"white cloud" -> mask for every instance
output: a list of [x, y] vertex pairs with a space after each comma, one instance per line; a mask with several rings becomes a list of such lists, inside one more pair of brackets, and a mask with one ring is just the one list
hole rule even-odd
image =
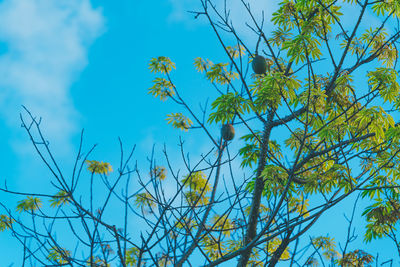
[[0, 57], [0, 114], [5, 117], [9, 126], [14, 129], [19, 123], [18, 114], [21, 110], [21, 105], [25, 105], [35, 115], [43, 117], [43, 128], [48, 138], [61, 147], [68, 148], [71, 136], [79, 130], [78, 119], [79, 117], [70, 97], [69, 89], [87, 63], [87, 50], [90, 45], [104, 30], [104, 19], [100, 10], [92, 7], [89, 0], [4, 0], [0, 5], [0, 41], [6, 49]]

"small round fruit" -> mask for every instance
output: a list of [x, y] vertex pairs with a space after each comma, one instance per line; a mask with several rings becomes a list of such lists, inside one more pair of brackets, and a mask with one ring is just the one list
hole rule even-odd
[[252, 62], [252, 66], [254, 73], [258, 74], [262, 74], [266, 73], [267, 69], [267, 63], [264, 57], [259, 55], [256, 55], [253, 60]]
[[229, 124], [224, 124], [221, 129], [221, 133], [222, 137], [225, 141], [229, 141], [233, 139], [235, 135], [235, 131], [233, 125], [228, 123]]

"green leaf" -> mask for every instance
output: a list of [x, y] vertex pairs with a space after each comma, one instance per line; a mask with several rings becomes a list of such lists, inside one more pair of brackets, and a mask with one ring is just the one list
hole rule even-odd
[[250, 111], [250, 106], [248, 101], [242, 97], [237, 93], [228, 92], [230, 93], [222, 95], [215, 100], [211, 105], [213, 110], [217, 110], [211, 113], [209, 117], [208, 122], [212, 123], [213, 122], [220, 122], [223, 124], [232, 120], [235, 114], [240, 113], [238, 114], [243, 114]]
[[50, 200], [50, 206], [52, 207], [56, 207], [62, 205], [68, 204], [70, 201], [68, 194], [68, 193], [63, 190], [61, 190], [51, 199]]
[[187, 117], [186, 117], [181, 113], [171, 113], [173, 114], [168, 114], [166, 119], [168, 124], [172, 124], [173, 127], [184, 131], [188, 131], [192, 125], [194, 123]]
[[154, 73], [159, 73], [157, 72], [164, 73], [169, 73], [171, 70], [176, 68], [175, 65], [175, 63], [170, 60], [170, 58], [162, 56], [159, 57], [151, 59], [149, 66], [150, 71]]
[[112, 167], [109, 163], [101, 161], [101, 162], [94, 160], [86, 160], [85, 163], [89, 166], [87, 167], [90, 172], [96, 174], [103, 174], [107, 175], [111, 172], [113, 171]]
[[163, 78], [157, 78], [153, 81], [153, 85], [150, 89], [149, 87], [149, 94], [153, 95], [154, 97], [158, 97], [161, 99], [160, 100], [164, 101], [169, 97], [173, 96], [175, 93], [174, 88], [171, 82]]
[[125, 262], [127, 266], [136, 266], [137, 262], [137, 257], [139, 256], [139, 252], [140, 252], [138, 248], [134, 247], [131, 248], [126, 250], [126, 260]]
[[70, 261], [68, 260], [71, 256], [71, 252], [67, 250], [63, 249], [59, 247], [51, 247], [48, 255], [47, 258], [52, 261], [58, 264], [62, 264], [62, 265], [70, 263]]
[[9, 217], [10, 216], [4, 215], [0, 215], [0, 232], [2, 232], [3, 231], [11, 228], [14, 221], [14, 220]]
[[28, 211], [32, 212], [38, 209], [42, 206], [42, 203], [40, 199], [36, 197], [34, 197], [29, 196], [25, 199], [20, 201], [18, 201], [18, 204], [16, 208], [18, 212]]

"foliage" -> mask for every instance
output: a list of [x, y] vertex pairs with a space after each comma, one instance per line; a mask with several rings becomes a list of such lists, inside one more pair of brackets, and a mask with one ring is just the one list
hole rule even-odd
[[100, 161], [102, 162], [100, 162], [95, 160], [86, 160], [88, 167], [87, 167], [89, 171], [95, 174], [103, 174], [107, 175], [111, 172], [113, 171], [112, 167], [109, 163]]
[[360, 250], [356, 250], [345, 254], [343, 258], [338, 261], [338, 264], [340, 264], [340, 266], [347, 267], [363, 267], [372, 266], [372, 264], [374, 257], [364, 251]]
[[149, 89], [149, 93], [156, 97], [158, 97], [163, 101], [170, 97], [174, 95], [174, 91], [172, 83], [167, 80], [163, 78], [157, 78], [153, 81], [154, 85], [150, 88]]
[[133, 247], [126, 251], [126, 265], [129, 266], [136, 266], [137, 261], [136, 257], [137, 258], [139, 254], [139, 250], [137, 248]]
[[167, 171], [165, 167], [160, 166], [156, 166], [152, 171], [151, 174], [152, 178], [157, 178], [161, 180], [165, 180], [167, 176], [166, 175]]
[[[110, 266], [115, 263], [124, 266], [177, 266], [196, 265], [217, 266], [225, 262], [238, 260], [238, 266], [275, 266], [281, 262], [304, 266], [332, 265], [349, 266], [366, 266], [379, 265], [379, 260], [352, 243], [356, 239], [354, 217], [360, 212], [350, 196], [358, 194], [367, 205], [362, 214], [367, 223], [365, 229], [356, 229], [362, 232], [366, 243], [379, 239], [391, 240], [399, 252], [397, 229], [400, 217], [400, 172], [397, 167], [400, 163], [400, 86], [398, 82], [398, 49], [400, 33], [395, 26], [400, 15], [400, 1], [380, 1], [282, 0], [272, 15], [270, 27], [265, 27], [265, 17], [259, 20], [251, 6], [242, 0], [242, 11], [251, 18], [246, 24], [257, 43], [248, 43], [234, 27], [228, 9], [222, 10], [210, 0], [199, 0], [204, 10], [192, 13], [206, 19], [217, 37], [226, 57], [217, 61], [198, 57], [194, 59], [194, 69], [209, 82], [212, 92], [204, 88], [204, 99], [185, 99], [173, 77], [176, 65], [169, 57], [161, 56], [151, 59], [148, 67], [155, 77], [147, 93], [162, 101], [170, 100], [179, 107], [166, 116], [166, 120], [173, 128], [187, 132], [185, 138], [192, 138], [195, 131], [201, 131], [207, 139], [194, 139], [200, 153], [194, 157], [187, 150], [182, 136], [178, 144], [181, 160], [163, 148], [165, 167], [157, 164], [155, 151], [148, 159], [150, 168], [143, 177], [136, 163], [129, 166], [133, 151], [126, 158], [121, 140], [121, 164], [114, 176], [110, 163], [88, 159], [91, 151], [84, 155], [80, 148], [71, 177], [64, 175], [55, 161], [47, 143], [40, 131], [39, 122], [28, 112], [31, 122], [21, 121], [40, 156], [54, 176], [52, 183], [58, 191], [56, 195], [24, 194], [27, 198], [18, 202], [17, 209], [21, 216], [30, 216], [33, 224], [28, 228], [9, 211], [0, 217], [0, 231], [10, 231], [20, 240], [27, 238], [36, 242], [36, 250], [47, 250], [46, 259], [57, 264], [87, 264], [91, 266]], [[344, 241], [321, 233], [308, 240], [309, 231], [329, 209], [336, 208], [339, 203], [353, 205], [352, 214], [340, 229], [348, 232]], [[52, 227], [60, 219], [66, 221], [78, 243], [90, 253], [81, 259], [74, 259], [56, 240]], [[225, 143], [219, 127], [228, 123], [234, 125], [237, 138]], [[259, 75], [251, 72], [251, 63], [256, 55], [262, 55], [266, 64]], [[86, 163], [89, 178], [83, 181], [88, 187], [88, 192], [80, 194], [81, 170]], [[109, 211], [109, 203], [121, 203], [122, 209]], [[46, 222], [44, 229], [38, 229], [36, 221], [39, 217]], [[354, 17], [354, 26], [342, 21], [345, 16]], [[50, 207], [42, 207], [41, 197], [50, 199]], [[105, 195], [103, 203], [99, 204], [100, 191]], [[369, 21], [372, 13], [378, 22]], [[39, 134], [31, 134], [35, 128]]]
[[67, 264], [69, 263], [68, 259], [71, 255], [71, 252], [63, 249], [62, 248], [52, 247], [50, 250], [48, 257], [52, 262], [56, 262], [55, 263], [60, 265]]
[[188, 117], [186, 117], [181, 113], [174, 113], [167, 115], [167, 119], [168, 124], [172, 124], [173, 127], [179, 129], [186, 131], [188, 131], [193, 123], [192, 122]]
[[34, 197], [28, 196], [26, 199], [19, 201], [17, 206], [16, 209], [17, 211], [21, 212], [26, 211], [33, 212], [37, 210], [42, 206], [42, 202], [38, 197]]
[[150, 61], [149, 68], [151, 72], [156, 73], [160, 72], [165, 74], [170, 72], [171, 70], [176, 68], [174, 63], [167, 57], [161, 56], [156, 58], [155, 58]]
[[0, 232], [4, 231], [5, 230], [10, 229], [12, 226], [12, 224], [14, 220], [9, 217], [9, 216], [3, 214], [1, 215], [0, 216]]
[[200, 205], [206, 204], [208, 203], [208, 199], [205, 195], [211, 191], [211, 189], [208, 180], [206, 176], [203, 172], [199, 171], [190, 174], [184, 177], [181, 181], [181, 182], [186, 189], [185, 193], [186, 201], [190, 204], [195, 205], [202, 204]]
[[54, 196], [50, 201], [51, 204], [49, 205], [52, 207], [56, 207], [62, 205], [68, 204], [70, 201], [68, 197], [68, 193], [63, 190], [61, 190], [55, 195]]

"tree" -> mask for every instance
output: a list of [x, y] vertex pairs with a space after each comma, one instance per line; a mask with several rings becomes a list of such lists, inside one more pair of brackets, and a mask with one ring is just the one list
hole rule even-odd
[[[370, 204], [363, 212], [367, 224], [364, 239], [366, 243], [382, 237], [392, 241], [400, 254], [400, 247], [396, 227], [400, 218], [399, 179], [400, 126], [394, 119], [400, 108], [400, 89], [397, 79], [398, 41], [400, 34], [397, 24], [400, 14], [399, 1], [372, 0], [283, 0], [272, 16], [273, 30], [265, 32], [264, 19], [259, 20], [249, 4], [241, 0], [243, 11], [249, 15], [248, 29], [259, 39], [256, 44], [246, 43], [235, 29], [231, 21], [227, 3], [221, 8], [210, 0], [200, 0], [203, 10], [193, 12], [194, 16], [207, 19], [226, 55], [227, 62], [215, 63], [208, 59], [196, 58], [193, 65], [210, 83], [214, 91], [208, 93], [212, 106], [202, 105], [198, 113], [192, 102], [185, 100], [173, 79], [174, 63], [167, 57], [158, 57], [151, 60], [149, 67], [156, 77], [149, 93], [161, 99], [174, 101], [181, 111], [167, 115], [167, 122], [176, 128], [185, 131], [185, 138], [191, 138], [191, 131], [201, 131], [209, 141], [210, 150], [201, 154], [196, 162], [188, 160], [182, 138], [179, 146], [186, 169], [178, 171], [164, 149], [166, 166], [157, 165], [153, 156], [149, 159], [150, 171], [144, 178], [135, 166], [130, 167], [133, 149], [125, 159], [121, 141], [121, 163], [114, 178], [110, 176], [111, 164], [90, 159], [93, 148], [86, 154], [82, 152], [83, 137], [72, 176], [68, 177], [60, 171], [37, 120], [28, 112], [31, 121], [21, 121], [39, 155], [54, 175], [53, 185], [59, 192], [51, 195], [15, 192], [3, 187], [4, 192], [26, 196], [17, 206], [20, 218], [8, 207], [2, 205], [5, 212], [0, 218], [0, 230], [11, 231], [24, 247], [24, 259], [45, 265], [110, 266], [114, 264], [124, 266], [199, 266], [216, 266], [225, 262], [236, 261], [238, 266], [272, 266], [285, 261], [294, 266], [315, 266], [324, 262], [337, 266], [369, 266], [378, 259], [350, 243], [355, 240], [353, 219], [359, 199]], [[349, 200], [352, 195], [357, 195], [349, 221], [347, 238], [339, 250], [333, 238], [322, 235], [307, 239], [306, 234], [324, 213], [339, 203]], [[56, 225], [68, 226], [77, 244], [76, 249], [66, 248], [55, 236]], [[112, 201], [119, 201], [124, 212], [120, 222], [112, 223], [103, 215]], [[93, 188], [99, 186], [93, 179], [101, 180], [105, 189], [101, 206], [94, 202]], [[250, 63], [256, 57], [265, 60], [265, 73], [253, 74]], [[140, 220], [148, 229], [139, 233], [127, 229], [127, 220]], [[83, 192], [77, 189], [83, 178], [85, 163], [89, 180], [87, 198], [81, 198]], [[235, 130], [235, 139], [220, 136], [219, 127]], [[341, 18], [350, 12], [354, 22], [350, 26], [343, 24]], [[174, 183], [175, 191], [171, 196], [165, 192], [166, 182]], [[380, 23], [371, 27], [371, 15]], [[129, 192], [130, 184], [136, 184], [136, 192]], [[50, 200], [50, 207], [44, 206], [43, 198]]]

